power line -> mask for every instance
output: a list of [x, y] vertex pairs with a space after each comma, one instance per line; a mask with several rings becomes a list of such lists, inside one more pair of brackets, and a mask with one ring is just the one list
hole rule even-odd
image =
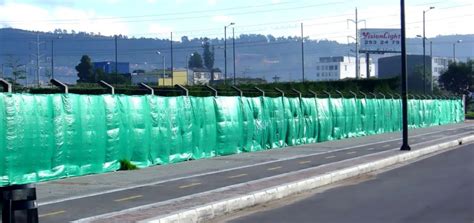
[[[266, 13], [270, 12], [285, 11], [297, 9], [310, 8], [325, 6], [329, 6], [334, 5], [341, 4], [344, 2], [334, 2], [330, 3], [326, 3], [312, 4], [303, 6], [293, 7], [274, 9], [270, 9], [254, 11], [245, 12], [229, 13], [226, 15], [231, 16], [242, 15], [255, 14]], [[182, 20], [192, 20], [200, 18], [208, 18], [212, 15], [201, 15], [197, 16], [174, 17], [163, 18], [158, 21], [166, 21], [173, 20], [171, 21]], [[112, 21], [109, 23], [131, 23], [140, 22], [157, 21], [157, 19], [150, 19], [128, 20], [120, 20], [120, 17], [116, 17], [115, 19], [120, 21]], [[62, 22], [58, 20], [54, 20], [50, 22], [43, 22], [49, 24], [76, 24], [80, 19], [72, 20], [70, 22]], [[24, 23], [32, 21], [25, 21], [21, 22], [16, 23]], [[6, 21], [1, 21], [4, 23], [9, 23]], [[87, 20], [94, 20], [92, 18]], [[13, 23], [15, 22], [8, 22]], [[39, 21], [34, 21], [37, 22]]]
[[[290, 1], [288, 2], [283, 2], [268, 4], [257, 5], [251, 6], [233, 7], [217, 9], [207, 10], [198, 10], [192, 11], [178, 12], [158, 14], [143, 15], [121, 16], [106, 17], [96, 18], [92, 18], [88, 20], [112, 20], [117, 19], [136, 18], [159, 17], [173, 15], [192, 14], [196, 13], [215, 12], [219, 12], [232, 10], [236, 10], [250, 8], [255, 8], [275, 6], [282, 5], [290, 4], [294, 4], [295, 2]], [[36, 22], [50, 22], [73, 21], [77, 21], [81, 19], [69, 18], [71, 19], [63, 19], [55, 20], [57, 19], [45, 20], [36, 20]], [[13, 20], [7, 21], [9, 20], [5, 21], [0, 21], [1, 22], [7, 23], [22, 22], [20, 23], [26, 22], [30, 22], [26, 20]]]

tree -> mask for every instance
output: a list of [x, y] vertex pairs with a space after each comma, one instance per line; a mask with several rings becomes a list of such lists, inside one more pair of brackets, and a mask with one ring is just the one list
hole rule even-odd
[[17, 80], [26, 79], [26, 67], [25, 65], [20, 63], [20, 59], [12, 56], [9, 56], [7, 59], [6, 67], [10, 68], [11, 69], [13, 78], [10, 80], [14, 83], [12, 84], [18, 84]]
[[474, 90], [474, 60], [470, 60], [465, 63], [463, 62], [459, 62], [451, 63], [446, 71], [442, 73], [438, 80], [442, 88], [453, 93], [458, 94], [462, 94], [466, 95], [466, 109], [472, 100], [469, 96]]
[[182, 36], [181, 38], [181, 42], [185, 44], [186, 44], [190, 42], [188, 37], [186, 36]]
[[194, 52], [192, 56], [189, 58], [188, 65], [189, 68], [203, 68], [203, 63], [201, 55], [197, 52]]
[[214, 67], [214, 48], [213, 46], [211, 51], [211, 47], [210, 44], [208, 40], [209, 39], [205, 39], [205, 41], [203, 47], [204, 48], [203, 53], [204, 64], [207, 69], [212, 70]]
[[474, 71], [473, 69], [474, 65], [474, 60], [471, 60], [465, 63], [461, 62], [451, 63], [446, 71], [442, 73], [439, 79], [439, 83], [441, 84], [442, 88], [448, 91], [458, 94], [468, 94], [473, 91]]
[[95, 78], [94, 77], [93, 65], [91, 61], [91, 58], [87, 55], [83, 55], [80, 61], [80, 62], [75, 68], [78, 73], [79, 80], [78, 81], [78, 82], [93, 83]]

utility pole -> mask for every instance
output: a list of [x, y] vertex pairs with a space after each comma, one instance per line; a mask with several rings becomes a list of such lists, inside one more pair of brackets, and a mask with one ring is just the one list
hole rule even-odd
[[301, 23], [301, 51], [302, 67], [302, 82], [305, 82], [305, 67], [304, 50], [304, 30], [303, 23]]
[[171, 54], [171, 62], [170, 60], [171, 66], [171, 86], [174, 86], [174, 73], [173, 75], [174, 69], [173, 52], [173, 32], [171, 32], [170, 44]]
[[44, 56], [40, 54], [40, 45], [45, 43], [40, 41], [39, 33], [37, 33], [36, 41], [35, 41], [31, 43], [35, 44], [36, 50], [36, 54], [32, 54], [36, 59], [36, 76], [35, 74], [36, 83], [37, 87], [40, 87], [40, 65], [41, 57]]
[[359, 43], [358, 24], [362, 22], [367, 22], [364, 20], [360, 20], [359, 22], [358, 15], [358, 11], [356, 7], [355, 9], [355, 20], [350, 19], [346, 20], [349, 22], [353, 22], [355, 25], [356, 32], [355, 33], [355, 38], [354, 38], [356, 42], [355, 44], [356, 64], [355, 71], [356, 69], [356, 79], [359, 79], [360, 77], [360, 68]]
[[402, 78], [401, 76], [402, 82], [401, 94], [402, 98], [402, 120], [403, 134], [402, 132], [403, 138], [403, 143], [400, 150], [407, 151], [411, 150], [408, 140], [408, 116], [407, 93], [407, 63], [406, 44], [405, 11], [405, 4], [404, 0], [401, 0], [400, 6], [401, 28], [401, 56], [402, 62], [401, 60]]
[[226, 34], [227, 26], [225, 26], [224, 29], [224, 85], [226, 85], [227, 73], [227, 42], [227, 38]]
[[116, 35], [114, 35], [115, 49], [115, 64], [114, 68], [115, 74], [115, 83], [117, 86], [118, 80], [118, 36]]
[[40, 79], [39, 81], [40, 75], [39, 76], [40, 68], [39, 62], [40, 58], [39, 51], [40, 48], [39, 33], [37, 33], [37, 39], [36, 44], [37, 48], [36, 57], [36, 75], [37, 83], [37, 87], [40, 87]]
[[236, 69], [235, 52], [235, 36], [234, 27], [232, 27], [233, 43], [233, 85], [236, 85]]
[[370, 56], [369, 52], [366, 52], [366, 74], [367, 78], [370, 78]]
[[51, 79], [54, 79], [54, 39], [52, 39], [51, 42]]
[[272, 78], [274, 81], [274, 83], [278, 83], [278, 82], [280, 79], [280, 77], [276, 75]]

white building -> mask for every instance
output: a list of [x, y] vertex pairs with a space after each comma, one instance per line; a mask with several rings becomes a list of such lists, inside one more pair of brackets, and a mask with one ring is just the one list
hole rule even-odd
[[449, 65], [452, 61], [452, 58], [440, 57], [435, 57], [431, 58], [431, 68], [432, 68], [431, 72], [433, 77], [433, 81], [436, 83], [437, 83], [440, 76], [443, 72], [447, 70]]
[[[320, 57], [318, 62], [316, 64], [316, 71], [315, 80], [319, 81], [340, 80], [348, 78], [356, 78], [356, 61], [355, 57], [341, 56], [337, 56], [335, 57]], [[367, 78], [365, 58], [360, 58], [360, 78]], [[375, 77], [375, 66], [370, 59], [369, 73], [370, 71], [370, 77]]]

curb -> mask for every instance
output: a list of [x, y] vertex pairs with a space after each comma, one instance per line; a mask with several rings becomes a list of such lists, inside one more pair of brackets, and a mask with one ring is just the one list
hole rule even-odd
[[214, 218], [235, 212], [242, 209], [263, 204], [297, 194], [305, 192], [340, 181], [384, 168], [407, 161], [416, 159], [432, 153], [443, 151], [448, 149], [465, 143], [474, 141], [474, 135], [473, 135], [416, 150], [407, 152], [401, 154], [355, 166], [338, 170], [303, 180], [289, 183], [229, 199], [211, 203], [187, 210], [139, 221], [141, 223], [149, 222], [152, 223], [167, 223], [200, 222], [206, 222]]

